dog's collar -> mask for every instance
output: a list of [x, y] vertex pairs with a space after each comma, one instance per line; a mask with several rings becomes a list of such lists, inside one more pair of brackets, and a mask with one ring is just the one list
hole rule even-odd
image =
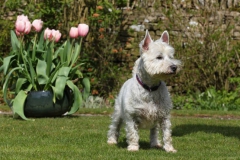
[[152, 91], [156, 91], [159, 87], [161, 84], [161, 80], [159, 84], [160, 85], [150, 87], [142, 82], [136, 73], [136, 78], [138, 82], [142, 87], [150, 92]]

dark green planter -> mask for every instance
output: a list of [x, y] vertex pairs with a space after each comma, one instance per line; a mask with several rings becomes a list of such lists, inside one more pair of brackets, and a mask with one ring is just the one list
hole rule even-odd
[[65, 93], [62, 99], [60, 100], [56, 99], [56, 103], [53, 103], [53, 93], [49, 91], [33, 91], [29, 93], [26, 100], [24, 108], [24, 113], [26, 117], [56, 117], [61, 116], [65, 113], [70, 110], [72, 104], [71, 102], [71, 98], [70, 91], [65, 91]]

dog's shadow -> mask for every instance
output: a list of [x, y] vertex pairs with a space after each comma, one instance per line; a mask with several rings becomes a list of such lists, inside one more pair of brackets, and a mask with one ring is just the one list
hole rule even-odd
[[[220, 134], [227, 137], [234, 137], [240, 139], [240, 127], [228, 126], [215, 125], [197, 124], [183, 124], [185, 125], [181, 125], [175, 126], [172, 130], [172, 134], [173, 138], [176, 137], [180, 137], [194, 133], [201, 132], [203, 132], [209, 134]], [[149, 141], [141, 141], [141, 138], [139, 141], [140, 148], [144, 150], [145, 150], [154, 149], [150, 147], [150, 145]], [[121, 138], [118, 143], [117, 146], [120, 148], [127, 148], [128, 145], [126, 141], [126, 138]]]
[[[150, 143], [146, 141], [141, 141], [140, 139], [139, 144], [141, 149], [145, 150], [154, 149], [150, 147]], [[125, 137], [124, 139], [120, 140], [117, 145], [119, 148], [127, 148], [128, 145]]]
[[173, 128], [172, 132], [172, 136], [179, 137], [186, 135], [192, 134], [193, 133], [202, 132], [212, 134], [220, 134], [227, 137], [235, 137], [239, 139], [240, 139], [240, 127], [228, 126], [211, 125], [197, 124], [183, 124], [185, 125], [180, 125]]

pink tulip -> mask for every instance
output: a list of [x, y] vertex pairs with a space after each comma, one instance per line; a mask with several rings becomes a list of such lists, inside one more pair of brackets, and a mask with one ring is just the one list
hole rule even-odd
[[29, 21], [28, 16], [24, 16], [24, 14], [17, 16], [17, 22], [18, 20], [26, 22]]
[[25, 28], [24, 33], [27, 34], [31, 31], [31, 29], [32, 25], [30, 21], [26, 21], [28, 22], [25, 22]]
[[52, 29], [52, 35], [55, 42], [58, 42], [59, 41], [61, 37], [61, 32], [60, 34], [59, 30], [56, 30]]
[[20, 16], [17, 16], [17, 19], [15, 23], [15, 30], [17, 34], [17, 35], [24, 34], [28, 34], [31, 30], [31, 25], [30, 21], [29, 21], [27, 16], [22, 15], [18, 15]]
[[40, 19], [35, 19], [32, 23], [32, 25], [34, 28], [36, 32], [42, 31], [41, 30], [43, 26], [43, 21]]
[[46, 28], [44, 32], [44, 39], [53, 40], [56, 42], [58, 42], [59, 41], [61, 37], [61, 32], [60, 34], [59, 30], [53, 30], [55, 29], [50, 30], [49, 28]]
[[78, 38], [78, 28], [76, 27], [71, 27], [69, 34], [71, 38]]
[[23, 33], [25, 29], [25, 22], [23, 21], [17, 20], [15, 24], [15, 30], [19, 33]]
[[44, 32], [44, 39], [48, 39], [51, 40], [52, 38], [52, 30], [51, 30], [48, 28], [46, 28]]
[[88, 34], [89, 28], [90, 27], [86, 24], [79, 24], [78, 27], [78, 35], [82, 37], [84, 37]]
[[22, 35], [15, 29], [15, 32], [17, 36], [18, 36]]

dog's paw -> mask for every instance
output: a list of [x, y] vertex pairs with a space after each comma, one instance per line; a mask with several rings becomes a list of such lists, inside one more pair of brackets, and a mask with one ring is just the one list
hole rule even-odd
[[175, 153], [178, 151], [174, 149], [173, 146], [165, 146], [163, 147], [166, 152], [170, 152]]
[[161, 149], [162, 147], [163, 146], [159, 143], [160, 144], [151, 144], [150, 147], [152, 148]]
[[129, 145], [127, 149], [129, 151], [138, 151], [139, 150], [139, 146], [133, 145]]
[[107, 143], [111, 145], [116, 144], [117, 144], [117, 140], [113, 138], [108, 138]]

